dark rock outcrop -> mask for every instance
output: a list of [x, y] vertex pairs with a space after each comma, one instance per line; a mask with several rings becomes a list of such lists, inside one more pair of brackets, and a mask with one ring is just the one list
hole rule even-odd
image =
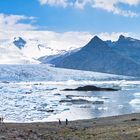
[[26, 44], [26, 41], [20, 37], [16, 38], [15, 36], [13, 43], [14, 45], [20, 49], [24, 48]]
[[64, 89], [64, 91], [118, 91], [118, 89], [108, 88], [103, 88], [90, 85], [86, 85], [88, 86], [79, 87], [75, 89]]

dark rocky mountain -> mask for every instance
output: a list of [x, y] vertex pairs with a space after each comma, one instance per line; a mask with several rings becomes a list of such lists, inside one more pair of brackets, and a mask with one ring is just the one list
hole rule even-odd
[[[123, 75], [134, 76], [140, 76], [140, 65], [133, 59], [129, 56], [125, 54], [125, 51], [121, 53], [119, 48], [120, 48], [127, 45], [124, 44], [126, 44], [129, 46], [127, 42], [134, 44], [132, 45], [138, 45], [136, 46], [134, 47], [139, 49], [138, 44], [133, 42], [133, 39], [129, 38], [125, 38], [124, 36], [120, 36], [118, 41], [114, 42], [113, 42], [111, 46], [106, 42], [101, 40], [101, 39], [96, 36], [89, 42], [89, 43], [79, 50], [75, 52], [56, 57], [57, 58], [52, 59], [48, 62], [58, 67], [59, 67], [71, 69], [85, 70], [90, 71], [94, 71], [108, 73]], [[138, 42], [140, 41], [136, 40], [136, 42]]]
[[113, 45], [113, 49], [116, 51], [120, 54], [130, 58], [131, 60], [132, 58], [134, 62], [135, 60], [135, 62], [140, 64], [140, 40], [134, 39], [129, 37], [125, 37], [121, 35], [118, 40], [119, 41], [114, 42]]

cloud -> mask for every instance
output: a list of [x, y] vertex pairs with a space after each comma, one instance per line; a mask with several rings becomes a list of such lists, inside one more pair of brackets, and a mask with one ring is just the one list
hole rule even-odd
[[[15, 31], [20, 30], [33, 30], [37, 28], [38, 27], [33, 26], [32, 23], [33, 21], [34, 23], [35, 18], [33, 17], [29, 17], [22, 15], [8, 15], [1, 13], [0, 14], [0, 30], [5, 30], [3, 31], [7, 30], [7, 31], [11, 30]], [[26, 23], [23, 22], [26, 21]]]
[[[16, 37], [22, 37], [27, 43], [28, 49], [25, 48], [24, 53], [26, 55], [30, 58], [31, 57], [37, 58], [43, 56], [47, 55], [45, 54], [53, 55], [57, 53], [58, 52], [62, 52], [65, 50], [71, 50], [80, 48], [84, 46], [96, 35], [100, 37], [101, 39], [106, 40], [110, 40], [114, 41], [118, 40], [118, 37], [122, 34], [126, 36], [134, 37], [135, 34], [129, 33], [117, 32], [109, 33], [105, 32], [96, 34], [94, 33], [92, 34], [88, 32], [76, 32], [70, 31], [72, 32], [66, 32], [60, 33], [52, 31], [37, 31], [33, 30], [35, 31], [0, 31], [0, 47], [6, 47], [13, 42], [13, 39]], [[39, 53], [37, 48], [38, 44], [42, 44], [43, 45], [47, 48], [51, 48], [52, 49], [48, 49], [48, 51], [43, 50], [40, 52]], [[58, 50], [53, 52], [51, 51], [49, 51], [50, 50]], [[32, 47], [35, 47], [34, 51], [33, 51]], [[140, 36], [137, 35], [137, 38], [139, 38]]]
[[42, 5], [47, 4], [51, 6], [58, 6], [67, 7], [68, 3], [68, 1], [66, 0], [39, 0], [40, 4]]
[[99, 33], [98, 35], [101, 39], [106, 40], [108, 40], [117, 41], [120, 35], [123, 35], [129, 37], [130, 36], [131, 37], [135, 37], [133, 36], [135, 35], [130, 32], [114, 32], [110, 33], [106, 32], [101, 32], [103, 33]]
[[93, 8], [97, 8], [105, 10], [109, 12], [112, 12], [114, 14], [121, 15], [127, 17], [136, 17], [139, 15], [135, 12], [133, 12], [129, 10], [123, 10], [120, 8], [119, 8], [118, 4], [120, 3], [125, 4], [129, 4], [127, 5], [133, 6], [139, 4], [138, 1], [126, 0], [105, 0], [107, 1], [101, 0], [94, 0], [94, 3], [91, 3], [91, 4]]
[[110, 33], [106, 32], [95, 33], [83, 32], [73, 32], [75, 31], [68, 32], [64, 32], [60, 33], [52, 31], [37, 31], [33, 30], [33, 31], [0, 31], [0, 40], [6, 40], [13, 39], [14, 37], [18, 37], [20, 36], [28, 40], [39, 40], [47, 43], [50, 45], [46, 45], [50, 47], [54, 45], [54, 43], [57, 48], [60, 45], [57, 45], [62, 43], [65, 47], [71, 47], [75, 46], [82, 47], [84, 45], [92, 38], [96, 35], [100, 37], [101, 39], [105, 40], [109, 40], [116, 41], [119, 37], [121, 35], [128, 36], [140, 39], [140, 34], [137, 34], [129, 32], [114, 32]]
[[138, 15], [138, 13], [128, 10], [122, 9], [119, 7], [119, 4], [123, 4], [131, 6], [138, 6], [140, 4], [140, 0], [74, 0], [76, 1], [70, 0], [39, 0], [40, 4], [44, 5], [47, 4], [53, 6], [59, 6], [63, 7], [72, 6], [76, 8], [83, 9], [86, 5], [90, 5], [93, 8], [102, 9], [108, 12], [110, 12], [114, 14], [121, 15], [127, 17], [137, 17]]
[[140, 0], [116, 0], [116, 1], [124, 3], [131, 5], [138, 5], [140, 2]]

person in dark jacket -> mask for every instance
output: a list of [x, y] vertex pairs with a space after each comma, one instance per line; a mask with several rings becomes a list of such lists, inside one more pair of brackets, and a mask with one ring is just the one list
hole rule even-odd
[[66, 125], [68, 125], [68, 119], [66, 117]]
[[61, 125], [61, 120], [59, 118], [59, 125]]

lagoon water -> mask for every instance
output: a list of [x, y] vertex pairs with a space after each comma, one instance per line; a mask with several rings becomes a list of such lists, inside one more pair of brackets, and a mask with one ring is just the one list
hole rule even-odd
[[[65, 120], [65, 119], [72, 120], [87, 119], [101, 117], [111, 116], [132, 113], [140, 113], [140, 81], [109, 81], [103, 82], [105, 81], [93, 82], [88, 81], [86, 82], [77, 82], [73, 81], [69, 82], [64, 82], [32, 82], [6, 83], [0, 82], [0, 116], [3, 116], [5, 118], [5, 122], [35, 122], [54, 121], [58, 121], [58, 119]], [[89, 92], [67, 91], [62, 91], [62, 89], [69, 88], [74, 88], [86, 84], [90, 84], [102, 87], [118, 87], [122, 89], [118, 91], [108, 92], [93, 92], [95, 91]]]

